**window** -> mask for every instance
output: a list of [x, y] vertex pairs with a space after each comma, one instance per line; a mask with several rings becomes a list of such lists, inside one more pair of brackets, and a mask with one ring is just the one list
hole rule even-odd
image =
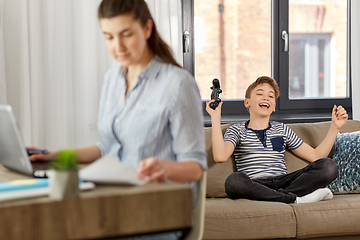
[[244, 94], [248, 85], [258, 77], [264, 75], [271, 76], [278, 81], [281, 93], [277, 106], [276, 114], [271, 115], [273, 119], [293, 119], [300, 122], [302, 118], [325, 120], [329, 120], [331, 116], [331, 109], [334, 104], [344, 106], [351, 115], [350, 75], [348, 71], [350, 65], [347, 53], [349, 38], [349, 17], [350, 1], [344, 0], [221, 0], [214, 1], [201, 0], [183, 0], [184, 31], [188, 30], [190, 34], [190, 46], [184, 54], [184, 66], [193, 73], [198, 84], [202, 99], [207, 102], [210, 98], [212, 79], [219, 78], [223, 92], [220, 96], [225, 103], [222, 112], [223, 118], [238, 119], [248, 118], [248, 114], [243, 105]]
[[[290, 35], [289, 43], [293, 50], [289, 54], [289, 98], [293, 99], [316, 98], [333, 97], [337, 96], [331, 83], [330, 52], [330, 46], [331, 34], [300, 34], [294, 33]], [[345, 92], [341, 92], [337, 94], [342, 97], [346, 96]]]
[[[262, 0], [240, 1], [223, 1], [220, 5], [218, 1], [194, 0], [194, 7], [195, 15], [194, 22], [195, 60], [195, 78], [198, 83], [200, 90], [203, 99], [210, 99], [210, 88], [212, 79], [216, 77], [220, 80], [223, 93], [221, 96], [224, 100], [244, 99], [246, 87], [255, 80], [259, 75], [271, 75], [271, 2]], [[212, 8], [212, 14], [209, 14]]]

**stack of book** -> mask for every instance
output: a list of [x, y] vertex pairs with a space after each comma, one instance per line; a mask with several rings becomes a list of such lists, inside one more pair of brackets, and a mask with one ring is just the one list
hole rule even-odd
[[[49, 179], [38, 178], [40, 179], [33, 179], [15, 180], [7, 182], [0, 182], [0, 202], [19, 199], [46, 196], [49, 194]], [[80, 181], [79, 186], [80, 190], [87, 190], [92, 189], [96, 186], [92, 182], [88, 182]]]

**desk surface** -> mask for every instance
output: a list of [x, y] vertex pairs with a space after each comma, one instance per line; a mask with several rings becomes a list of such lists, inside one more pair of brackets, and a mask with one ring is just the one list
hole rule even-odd
[[[53, 239], [97, 239], [172, 230], [188, 228], [192, 226], [192, 195], [191, 188], [182, 184], [168, 183], [151, 183], [143, 186], [119, 186], [99, 185], [93, 190], [81, 193], [79, 198], [60, 201], [50, 199], [46, 197], [19, 200], [0, 203], [0, 239], [42, 239], [46, 240]], [[0, 182], [18, 179], [30, 178], [10, 171], [0, 165]]]

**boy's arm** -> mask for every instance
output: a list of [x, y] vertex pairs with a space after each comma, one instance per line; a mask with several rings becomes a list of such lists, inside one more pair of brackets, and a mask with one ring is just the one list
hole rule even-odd
[[232, 143], [228, 141], [224, 142], [223, 136], [221, 128], [221, 109], [223, 102], [220, 102], [218, 107], [214, 110], [210, 107], [210, 103], [215, 101], [214, 100], [210, 100], [212, 101], [206, 103], [206, 111], [210, 114], [211, 118], [212, 126], [212, 146], [214, 161], [217, 162], [225, 162], [232, 154], [235, 148], [233, 144], [234, 143]]
[[304, 142], [299, 148], [291, 151], [296, 155], [310, 162], [313, 162], [318, 159], [327, 157], [330, 152], [332, 148], [340, 128], [344, 125], [348, 118], [348, 115], [345, 109], [341, 106], [338, 107], [335, 105], [332, 111], [332, 123], [328, 132], [325, 138], [317, 148], [313, 148]]

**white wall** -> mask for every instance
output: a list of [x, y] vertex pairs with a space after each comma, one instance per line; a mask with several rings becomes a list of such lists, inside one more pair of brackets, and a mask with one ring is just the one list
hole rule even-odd
[[352, 72], [352, 103], [353, 119], [360, 120], [360, 15], [360, 0], [351, 0], [351, 25], [352, 23], [351, 30], [351, 60], [352, 64], [351, 68]]

